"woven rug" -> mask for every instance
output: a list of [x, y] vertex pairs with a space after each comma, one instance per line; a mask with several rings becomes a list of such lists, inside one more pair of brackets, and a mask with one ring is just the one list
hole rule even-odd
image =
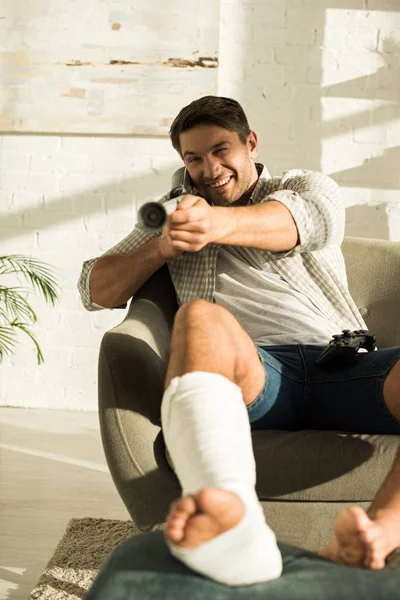
[[108, 520], [102, 519], [86, 518], [82, 519], [72, 519], [68, 524], [66, 532], [60, 541], [52, 557], [47, 565], [36, 586], [29, 596], [29, 600], [77, 600], [83, 598], [94, 579], [102, 562], [119, 543], [129, 537], [138, 533], [131, 521]]

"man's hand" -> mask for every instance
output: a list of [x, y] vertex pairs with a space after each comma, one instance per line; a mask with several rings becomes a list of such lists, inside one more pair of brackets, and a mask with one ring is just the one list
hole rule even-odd
[[209, 205], [206, 200], [200, 197], [192, 195], [186, 195], [178, 205], [176, 210], [170, 216], [162, 234], [170, 238], [171, 249], [175, 251], [177, 256], [185, 252], [197, 252], [210, 243], [226, 235], [228, 222], [224, 222], [224, 209], [220, 207], [214, 207]]
[[184, 251], [178, 249], [172, 245], [172, 239], [170, 235], [169, 222], [169, 218], [164, 226], [162, 233], [160, 237], [161, 250], [162, 254], [166, 260], [170, 260], [178, 257], [183, 254]]

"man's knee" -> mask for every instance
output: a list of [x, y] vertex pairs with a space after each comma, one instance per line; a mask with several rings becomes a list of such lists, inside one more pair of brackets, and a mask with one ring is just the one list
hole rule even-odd
[[175, 349], [183, 344], [184, 346], [195, 344], [198, 348], [218, 344], [221, 348], [225, 348], [226, 357], [230, 356], [229, 350], [233, 350], [234, 346], [233, 340], [239, 336], [241, 327], [233, 315], [225, 308], [213, 303], [201, 299], [197, 299], [186, 303], [179, 308], [176, 314], [173, 327], [171, 341], [171, 348]]
[[208, 308], [214, 305], [212, 303], [202, 299], [196, 299], [186, 302], [178, 308], [176, 315], [176, 319], [188, 318], [188, 316], [195, 315], [195, 316], [203, 313], [205, 311], [210, 309]]
[[192, 325], [205, 327], [208, 326], [213, 327], [216, 323], [219, 324], [226, 323], [233, 320], [235, 318], [226, 309], [214, 303], [201, 299], [195, 299], [184, 304], [179, 308], [175, 316], [174, 327], [182, 324], [186, 327], [190, 327]]

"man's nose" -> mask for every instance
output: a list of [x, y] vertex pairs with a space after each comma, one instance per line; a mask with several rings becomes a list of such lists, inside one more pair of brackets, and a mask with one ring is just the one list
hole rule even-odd
[[204, 163], [204, 177], [207, 181], [211, 181], [215, 180], [220, 176], [221, 172], [221, 166], [218, 157], [212, 156], [214, 157], [209, 157], [205, 158]]

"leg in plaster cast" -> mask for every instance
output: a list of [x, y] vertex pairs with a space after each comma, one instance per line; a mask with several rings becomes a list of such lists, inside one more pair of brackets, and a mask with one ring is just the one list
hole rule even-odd
[[186, 304], [178, 311], [172, 337], [170, 358], [162, 406], [162, 426], [167, 447], [183, 490], [183, 497], [172, 505], [167, 520], [165, 536], [172, 553], [193, 570], [227, 585], [249, 585], [278, 577], [282, 569], [282, 562], [274, 534], [267, 525], [255, 492], [255, 467], [250, 428], [246, 407], [255, 399], [263, 387], [265, 375], [254, 344], [230, 313], [219, 306], [202, 301], [196, 301]]

